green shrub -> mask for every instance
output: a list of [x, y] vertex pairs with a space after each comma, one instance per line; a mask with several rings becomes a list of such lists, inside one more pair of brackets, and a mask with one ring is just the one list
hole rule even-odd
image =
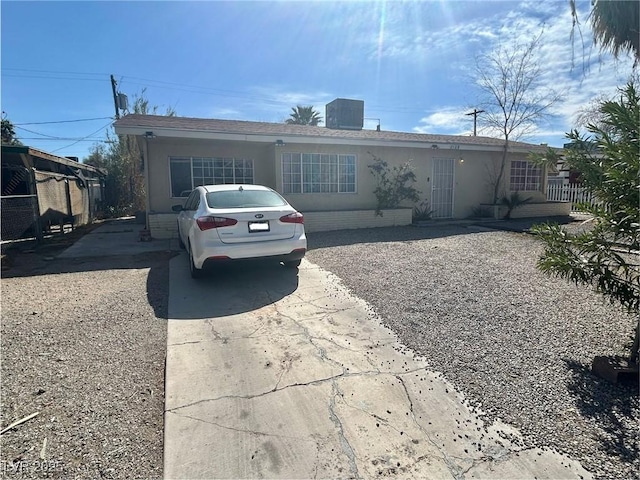
[[416, 182], [416, 177], [409, 162], [390, 168], [387, 162], [370, 153], [375, 162], [367, 166], [376, 180], [376, 187], [373, 191], [377, 201], [376, 214], [382, 216], [382, 209], [395, 208], [400, 206], [403, 201], [408, 200], [414, 203], [418, 202], [420, 193], [412, 184]]

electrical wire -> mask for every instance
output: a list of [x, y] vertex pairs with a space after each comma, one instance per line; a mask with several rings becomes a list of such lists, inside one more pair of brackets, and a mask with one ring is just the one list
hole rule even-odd
[[32, 75], [19, 75], [8, 73], [3, 72], [2, 77], [23, 78], [33, 78], [37, 79], [58, 80], [66, 80], [85, 81], [89, 81], [108, 82], [108, 79], [100, 78], [85, 78], [62, 76], [54, 76]]
[[52, 138], [30, 137], [22, 137], [22, 136], [17, 139], [22, 140], [29, 140], [52, 141], [68, 141], [77, 140], [78, 142], [82, 141], [97, 142], [102, 142], [107, 143], [109, 142], [103, 139], [104, 138], [86, 139], [66, 138], [62, 137], [56, 138]]
[[45, 134], [38, 132], [14, 125], [15, 128], [34, 134], [39, 135], [43, 137], [47, 137], [53, 139], [58, 139], [63, 138], [58, 136], [53, 136], [46, 134]]
[[[119, 87], [124, 83], [145, 87], [156, 88], [208, 95], [229, 97], [263, 102], [268, 105], [277, 106], [289, 106], [290, 102], [267, 97], [246, 92], [222, 89], [172, 82], [118, 74], [112, 74], [120, 78]], [[32, 78], [98, 81], [108, 81], [109, 73], [59, 71], [11, 68], [3, 68], [2, 72], [3, 76]], [[437, 111], [413, 106], [397, 106], [389, 107], [374, 104], [368, 106], [369, 111], [381, 112], [416, 113], [426, 114]], [[106, 78], [94, 78], [62, 77], [58, 75], [70, 75], [101, 76]], [[27, 72], [41, 75], [33, 76], [9, 72]], [[53, 74], [59, 76], [47, 76], [47, 74]], [[139, 80], [147, 83], [141, 83], [133, 80]]]
[[56, 71], [46, 70], [35, 69], [31, 69], [11, 68], [3, 67], [3, 71], [22, 71], [26, 72], [45, 73], [65, 74], [86, 75], [96, 75], [94, 76], [110, 75], [107, 73], [85, 72]]
[[68, 120], [55, 121], [39, 122], [17, 123], [12, 124], [16, 127], [24, 125], [36, 125], [49, 124], [70, 123], [100, 120], [109, 119], [113, 120], [112, 116], [108, 117], [100, 117], [84, 119]]
[[78, 140], [71, 144], [57, 149], [52, 151], [51, 153], [55, 153], [56, 152], [70, 147], [80, 142], [81, 141], [83, 141], [96, 134], [102, 130], [112, 125], [112, 122], [109, 122], [109, 123], [105, 125], [97, 130], [79, 140]]
[[[291, 105], [288, 101], [277, 100], [268, 98], [265, 96], [256, 95], [246, 92], [222, 89], [193, 85], [187, 85], [180, 83], [118, 74], [114, 74], [114, 76], [120, 77], [119, 88], [124, 83], [145, 87], [160, 88], [185, 92], [228, 97], [259, 101], [276, 106]], [[103, 76], [107, 77], [111, 74], [104, 73], [86, 72], [74, 72], [43, 70], [22, 69], [12, 68], [3, 68], [3, 69], [3, 75], [18, 77], [22, 75], [6, 74], [4, 72], [7, 71], [28, 72], [46, 74], [50, 73], [55, 74], [61, 74], [97, 76]], [[368, 108], [372, 111], [387, 112], [409, 113], [413, 112], [426, 113], [434, 112], [437, 110], [420, 109], [413, 106], [404, 107], [398, 106], [388, 107], [371, 104]], [[39, 76], [26, 78], [46, 78], [79, 80], [100, 81], [105, 81], [108, 79], [64, 77], [55, 77]], [[147, 83], [142, 83], [130, 80], [139, 80]]]
[[[146, 87], [161, 89], [180, 91], [205, 95], [220, 96], [230, 98], [237, 98], [245, 100], [249, 100], [258, 101], [268, 105], [280, 107], [285, 106], [290, 107], [291, 103], [287, 100], [279, 100], [262, 96], [237, 91], [214, 89], [207, 87], [185, 85], [181, 86], [175, 83], [141, 79], [149, 82], [160, 83], [158, 84], [136, 82], [128, 79], [138, 77], [127, 77], [125, 76], [119, 85], [121, 88], [124, 83]], [[406, 113], [415, 113], [426, 114], [439, 112], [439, 110], [435, 109], [417, 108], [408, 106], [404, 107], [400, 106], [388, 107], [377, 105], [370, 105], [367, 110], [375, 112]]]

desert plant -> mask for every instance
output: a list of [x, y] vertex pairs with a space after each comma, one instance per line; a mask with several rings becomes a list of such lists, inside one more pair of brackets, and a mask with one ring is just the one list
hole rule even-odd
[[376, 180], [376, 187], [373, 192], [377, 199], [376, 214], [382, 216], [382, 210], [389, 208], [398, 208], [403, 201], [408, 200], [414, 203], [418, 202], [420, 193], [412, 184], [416, 182], [416, 177], [409, 162], [390, 168], [387, 162], [370, 153], [375, 162], [367, 166]]
[[501, 204], [507, 207], [507, 211], [504, 218], [509, 219], [511, 218], [511, 214], [513, 210], [531, 202], [532, 198], [531, 197], [523, 198], [520, 195], [518, 191], [510, 193], [512, 194], [508, 197], [506, 196], [501, 199]]
[[414, 206], [412, 217], [412, 221], [414, 222], [430, 220], [433, 212], [431, 209], [429, 204], [427, 200], [423, 200], [419, 205]]
[[[640, 228], [638, 220], [640, 216], [640, 146], [639, 141], [640, 95], [633, 81], [620, 90], [620, 98], [615, 101], [604, 101], [599, 105], [605, 129], [594, 123], [587, 126], [590, 136], [584, 137], [575, 130], [566, 135], [575, 147], [565, 151], [568, 166], [581, 172], [584, 186], [601, 201], [603, 205], [585, 206], [585, 210], [593, 216], [593, 228], [586, 232], [574, 234], [556, 225], [542, 225], [534, 230], [545, 243], [545, 250], [538, 262], [538, 268], [547, 274], [564, 278], [578, 284], [591, 285], [613, 303], [620, 305], [640, 319], [640, 268], [637, 253], [640, 249]], [[631, 361], [637, 361], [640, 342], [640, 320], [634, 328], [634, 340], [629, 356]]]
[[488, 218], [493, 217], [493, 214], [491, 208], [486, 206], [478, 205], [480, 206], [473, 207], [469, 218]]

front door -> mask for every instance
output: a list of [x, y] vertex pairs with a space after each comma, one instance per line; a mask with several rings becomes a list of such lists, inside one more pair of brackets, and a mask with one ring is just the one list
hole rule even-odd
[[432, 218], [451, 218], [453, 215], [453, 201], [454, 179], [454, 159], [450, 158], [435, 158], [433, 161], [433, 175], [431, 201]]

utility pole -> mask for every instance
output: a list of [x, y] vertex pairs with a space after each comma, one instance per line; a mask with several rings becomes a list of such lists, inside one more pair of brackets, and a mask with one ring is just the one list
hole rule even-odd
[[112, 89], [114, 102], [115, 109], [116, 119], [120, 119], [119, 113], [117, 96], [116, 89], [116, 83], [115, 79], [113, 75], [110, 75]]
[[476, 136], [477, 134], [477, 115], [484, 112], [484, 110], [478, 110], [474, 108], [473, 112], [468, 113], [465, 115], [473, 115], [474, 119], [474, 123], [473, 136]]

